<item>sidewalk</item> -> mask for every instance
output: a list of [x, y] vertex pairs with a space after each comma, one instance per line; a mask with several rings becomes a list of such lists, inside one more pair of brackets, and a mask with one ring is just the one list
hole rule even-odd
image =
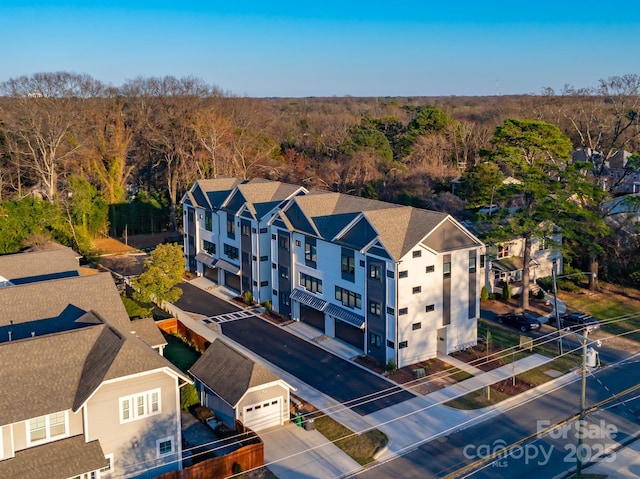
[[601, 474], [607, 477], [607, 479], [631, 479], [640, 477], [640, 440], [637, 440], [627, 446], [620, 449], [615, 452], [615, 456], [608, 458], [608, 460], [601, 460], [597, 463], [587, 468], [585, 472], [588, 474]]
[[[439, 358], [460, 369], [468, 370], [474, 377], [426, 395], [414, 398], [365, 416], [360, 416], [349, 408], [302, 382], [292, 375], [270, 364], [267, 365], [285, 381], [295, 388], [295, 393], [348, 428], [357, 433], [377, 428], [386, 434], [389, 440], [387, 447], [377, 455], [377, 460], [387, 460], [429, 441], [477, 423], [498, 414], [502, 411], [545, 391], [556, 383], [571, 379], [566, 375], [497, 405], [478, 410], [467, 411], [446, 407], [442, 403], [546, 363], [549, 358], [535, 354], [487, 373], [448, 356]], [[355, 472], [353, 462], [335, 459], [346, 455], [331, 443], [318, 444], [316, 434], [303, 434], [296, 431], [295, 447], [290, 443], [289, 432], [278, 432], [277, 428], [260, 435], [265, 442], [265, 462], [277, 462], [268, 466], [287, 479], [317, 477], [324, 477], [323, 472], [332, 471], [332, 477]], [[363, 352], [345, 343], [325, 336], [310, 326], [300, 322], [295, 322], [285, 327], [288, 331], [321, 347], [344, 359], [350, 360]], [[190, 328], [209, 339], [223, 337], [186, 313], [180, 311], [180, 319]], [[223, 299], [229, 299], [235, 295], [203, 278], [199, 278], [191, 283]], [[263, 359], [228, 338], [223, 339], [258, 363], [266, 363]], [[288, 451], [283, 460], [283, 448]], [[322, 454], [318, 454], [318, 447], [322, 447]]]

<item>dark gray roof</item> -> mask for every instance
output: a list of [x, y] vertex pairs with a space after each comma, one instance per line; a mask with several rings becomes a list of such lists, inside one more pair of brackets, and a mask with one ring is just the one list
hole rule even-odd
[[133, 332], [148, 345], [152, 347], [164, 346], [168, 343], [152, 317], [136, 320], [131, 322], [130, 326]]
[[241, 207], [245, 206], [256, 219], [260, 219], [276, 208], [284, 201], [296, 194], [305, 191], [301, 186], [293, 185], [264, 179], [256, 178], [246, 183], [238, 184], [224, 209], [234, 214], [238, 212]]
[[191, 374], [230, 405], [235, 406], [249, 388], [273, 382], [279, 379], [276, 375], [263, 366], [256, 363], [217, 338], [189, 370]]
[[9, 280], [14, 284], [21, 284], [59, 278], [79, 275], [79, 255], [69, 248], [60, 246], [59, 248], [41, 251], [34, 251], [5, 255], [0, 256], [0, 276]]
[[197, 181], [192, 188], [190, 198], [192, 203], [196, 206], [206, 209], [218, 209], [222, 203], [237, 184], [242, 183], [244, 180], [228, 177], [220, 177], [212, 179], [202, 179]]
[[105, 456], [98, 440], [85, 442], [83, 435], [79, 435], [38, 446], [18, 451], [13, 458], [0, 460], [0, 477], [10, 479], [34, 479], [38, 478], [57, 479], [65, 479], [100, 469], [106, 466]]

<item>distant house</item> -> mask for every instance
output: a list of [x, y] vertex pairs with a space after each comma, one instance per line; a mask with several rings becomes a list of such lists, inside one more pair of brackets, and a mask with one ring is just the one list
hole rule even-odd
[[233, 429], [235, 420], [241, 421], [244, 426], [256, 431], [284, 424], [289, 421], [290, 386], [265, 367], [245, 356], [218, 338], [207, 349], [189, 371], [194, 378], [202, 404], [210, 408], [217, 417]]
[[628, 162], [633, 153], [625, 150], [616, 150], [612, 155], [607, 158], [602, 153], [589, 148], [578, 148], [571, 154], [574, 161], [590, 162], [594, 164], [594, 169], [598, 169], [603, 189], [619, 194], [629, 194], [640, 193], [640, 168], [632, 168]]
[[0, 477], [64, 479], [70, 478], [151, 477], [180, 468], [182, 448], [179, 406], [179, 387], [192, 381], [151, 348], [161, 348], [163, 340], [150, 321], [130, 322], [110, 274], [103, 273], [86, 276], [70, 273], [78, 261], [67, 251], [23, 253], [0, 257], [0, 273], [12, 283], [0, 289], [0, 385]]
[[302, 187], [264, 180], [241, 182], [227, 178], [196, 182], [183, 199], [185, 222], [185, 256], [188, 269], [239, 292], [249, 291], [258, 302], [269, 301], [277, 313], [312, 325], [322, 334], [344, 341], [385, 364], [392, 360], [399, 368], [476, 344], [481, 282], [484, 273], [479, 264], [482, 242], [448, 214], [325, 191], [308, 191]]

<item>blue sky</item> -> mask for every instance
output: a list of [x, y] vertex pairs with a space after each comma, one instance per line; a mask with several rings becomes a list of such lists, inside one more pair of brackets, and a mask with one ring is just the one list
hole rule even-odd
[[0, 67], [0, 81], [26, 74], [62, 70], [86, 74], [116, 86], [137, 76], [195, 76], [239, 96], [386, 96], [481, 95], [539, 93], [545, 85], [560, 90], [566, 83], [578, 87], [595, 86], [599, 79], [627, 73], [640, 73], [640, 4], [636, 1], [622, 0], [615, 2], [540, 0], [536, 2], [477, 1], [333, 1], [255, 1], [231, 2], [103, 0], [85, 1], [23, 1], [0, 0], [0, 41], [3, 46]]

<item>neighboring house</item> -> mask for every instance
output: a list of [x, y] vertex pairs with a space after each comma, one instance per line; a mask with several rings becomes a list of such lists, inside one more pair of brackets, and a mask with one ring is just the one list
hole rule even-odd
[[261, 302], [270, 298], [270, 240], [267, 222], [284, 202], [293, 197], [308, 192], [303, 187], [261, 179], [245, 181], [229, 178], [219, 178], [212, 180], [201, 180], [196, 182], [183, 198], [185, 233], [185, 252], [188, 269], [240, 293], [250, 291], [255, 299]]
[[269, 370], [240, 353], [218, 338], [207, 349], [188, 372], [195, 378], [195, 383], [200, 395], [201, 404], [211, 409], [219, 420], [234, 428], [235, 419], [241, 421], [244, 426], [256, 431], [284, 424], [289, 421], [290, 386]]
[[608, 159], [599, 152], [588, 148], [577, 148], [572, 154], [573, 161], [585, 161], [593, 163], [596, 169], [601, 168], [600, 177], [602, 184], [602, 188], [618, 194], [627, 194], [640, 193], [640, 168], [631, 168], [628, 162], [633, 153], [625, 150], [616, 150]]
[[8, 285], [16, 285], [75, 276], [80, 276], [79, 257], [71, 248], [60, 246], [56, 248], [44, 251], [36, 251], [23, 254], [0, 255], [0, 287]]
[[[0, 477], [23, 478], [45, 477], [53, 479], [81, 478], [152, 477], [181, 467], [181, 436], [179, 387], [192, 381], [149, 346], [161, 347], [162, 342], [148, 321], [130, 322], [110, 274], [105, 273], [86, 276], [70, 275], [57, 278], [52, 266], [56, 253], [21, 253], [0, 258], [0, 269], [11, 261], [30, 278], [38, 277], [43, 280], [0, 288], [0, 385]], [[28, 269], [36, 258], [43, 266], [44, 275]], [[71, 263], [58, 266], [61, 274]]]
[[[510, 240], [498, 243], [487, 243], [482, 259], [482, 266], [486, 263], [484, 283], [489, 293], [502, 294], [503, 286], [508, 282], [512, 294], [522, 294], [523, 257], [525, 240], [521, 238], [514, 238]], [[561, 276], [563, 270], [562, 243], [562, 234], [559, 228], [553, 225], [548, 228], [548, 235], [541, 238], [536, 238], [532, 240], [529, 277], [530, 281], [530, 290], [538, 291], [537, 279], [552, 276], [555, 261], [556, 273]], [[478, 230], [486, 230], [486, 225], [474, 225], [464, 222], [469, 228], [481, 237], [485, 236]]]
[[[275, 312], [313, 325], [322, 333], [345, 341], [384, 363], [393, 360], [400, 367], [477, 344], [476, 321], [479, 315], [479, 295], [483, 273], [479, 265], [482, 243], [450, 215], [341, 194], [315, 191], [310, 193], [303, 188], [265, 180], [234, 184], [228, 179], [218, 179], [206, 184], [197, 181], [183, 200], [185, 211], [185, 236], [195, 238], [184, 243], [188, 266], [194, 257], [197, 273], [237, 290], [250, 290], [260, 302], [271, 301]], [[207, 221], [206, 201], [212, 218]]]

